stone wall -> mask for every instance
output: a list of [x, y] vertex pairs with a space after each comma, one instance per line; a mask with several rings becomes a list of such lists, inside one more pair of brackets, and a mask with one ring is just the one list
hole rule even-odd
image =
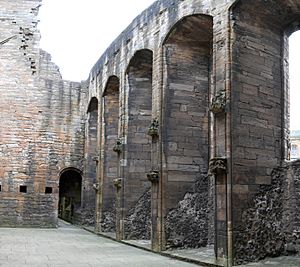
[[[165, 250], [167, 241], [165, 219], [170, 211], [177, 208], [186, 195], [194, 191], [195, 183], [203, 175], [207, 175], [209, 158], [216, 156], [230, 157], [230, 151], [227, 147], [230, 137], [225, 131], [230, 131], [226, 115], [222, 117], [218, 127], [214, 127], [214, 119], [209, 110], [209, 104], [216, 91], [225, 88], [227, 71], [228, 51], [226, 44], [228, 38], [227, 11], [232, 1], [187, 0], [183, 1], [162, 0], [156, 2], [133, 21], [112, 44], [96, 63], [90, 73], [89, 82], [89, 100], [94, 97], [101, 98], [104, 94], [104, 101], [100, 101], [100, 110], [104, 112], [102, 117], [100, 149], [102, 153], [100, 160], [100, 181], [103, 185], [98, 209], [102, 212], [102, 227], [110, 216], [106, 216], [107, 203], [115, 204], [110, 215], [116, 210], [116, 235], [118, 239], [130, 238], [136, 233], [126, 224], [126, 220], [134, 221], [132, 214], [137, 214], [140, 209], [140, 198], [146, 185], [151, 185], [145, 178], [147, 173], [152, 180], [151, 187], [151, 229], [152, 249], [157, 250]], [[111, 107], [105, 91], [112, 77], [118, 77], [118, 105], [118, 127], [116, 119], [108, 126], [106, 113]], [[152, 64], [151, 68], [152, 86], [142, 75], [148, 63], [132, 64], [140, 51], [152, 51]], [[121, 137], [123, 150], [113, 156], [107, 145], [111, 140], [106, 135], [105, 129], [112, 126], [119, 131], [114, 131], [115, 136]], [[222, 209], [222, 242], [218, 242], [220, 258], [226, 258], [228, 254], [226, 218], [227, 206], [223, 204]], [[157, 120], [158, 126], [155, 138], [146, 137], [146, 124], [142, 114], [148, 114], [147, 123]], [[227, 182], [225, 175], [218, 192], [222, 199], [218, 203], [226, 203], [226, 191], [223, 187]], [[206, 193], [209, 205], [215, 205], [213, 184]], [[210, 244], [214, 242], [215, 233], [211, 228], [206, 234]], [[118, 178], [118, 191], [113, 190], [113, 178]], [[108, 178], [108, 166], [110, 166], [114, 177]], [[213, 216], [209, 215], [207, 219], [210, 223], [214, 222]], [[138, 88], [145, 93], [139, 95]], [[180, 211], [176, 219], [180, 221]], [[148, 100], [151, 94], [152, 101]]]
[[213, 185], [209, 183], [209, 177], [206, 175], [202, 175], [197, 181], [194, 186], [194, 190], [185, 194], [184, 198], [178, 203], [177, 207], [171, 210], [166, 217], [166, 230], [167, 248], [194, 248], [205, 247], [214, 243], [214, 239], [210, 236], [214, 231], [214, 223], [210, 223], [212, 218], [214, 221], [214, 206], [212, 200], [211, 202], [210, 188], [213, 188]]
[[[120, 111], [119, 104], [119, 94], [120, 96], [119, 87], [119, 80], [116, 76], [112, 76], [108, 81], [103, 95], [103, 134], [102, 132], [103, 138], [102, 140], [104, 149], [103, 152], [103, 168], [102, 191], [102, 209], [105, 214], [106, 212], [109, 218], [111, 213], [115, 216], [115, 189], [113, 185], [113, 180], [117, 178], [119, 174], [119, 163], [118, 163], [120, 155], [119, 155], [123, 148], [123, 140], [120, 139], [120, 146], [115, 149], [119, 136], [119, 117]], [[103, 220], [105, 220], [106, 214], [103, 215]], [[115, 225], [113, 228], [115, 229]]]
[[272, 175], [271, 184], [260, 186], [259, 192], [253, 196], [253, 201], [249, 204], [250, 208], [244, 210], [242, 214], [242, 219], [240, 225], [241, 232], [237, 234], [235, 241], [236, 250], [235, 251], [236, 263], [242, 263], [255, 261], [269, 257], [274, 257], [284, 255], [292, 255], [300, 252], [299, 240], [300, 236], [299, 219], [299, 205], [300, 199], [299, 195], [300, 187], [300, 161], [288, 163], [283, 167], [279, 168], [273, 170]]
[[98, 141], [98, 123], [99, 125], [98, 116], [98, 108], [99, 104], [97, 99], [93, 98], [89, 104], [87, 111], [87, 115], [85, 127], [86, 132], [85, 147], [85, 164], [84, 177], [82, 185], [82, 203], [81, 210], [83, 221], [82, 219], [82, 224], [91, 226], [95, 224], [95, 216], [96, 194], [96, 189], [95, 187], [97, 183], [96, 171], [99, 160]]
[[151, 191], [149, 187], [148, 189], [143, 192], [140, 197], [128, 211], [125, 218], [125, 238], [132, 240], [132, 239], [137, 240], [149, 240], [151, 237]]
[[[201, 173], [207, 173], [208, 167], [208, 101], [210, 73], [210, 59], [212, 39], [211, 22], [211, 18], [207, 16], [191, 16], [186, 18], [178, 23], [169, 37], [165, 44], [165, 67], [166, 77], [164, 105], [164, 128], [162, 134], [162, 139], [165, 144], [163, 153], [166, 159], [168, 174], [165, 182], [164, 197], [166, 201], [165, 205], [166, 213], [170, 208], [174, 208], [187, 192], [191, 192], [195, 182], [199, 177]], [[201, 35], [201, 41], [198, 39]]]
[[[126, 152], [124, 156], [127, 162], [127, 168], [124, 169], [124, 216], [129, 216], [133, 211], [129, 212], [150, 187], [150, 183], [147, 179], [146, 174], [151, 168], [151, 137], [147, 134], [151, 123], [152, 107], [152, 70], [153, 58], [152, 51], [148, 50], [141, 50], [136, 53], [129, 65], [127, 71], [128, 93], [128, 123], [126, 135], [127, 139], [126, 146]], [[144, 209], [150, 213], [147, 215], [145, 214], [144, 222], [147, 226], [147, 218], [149, 218], [151, 214], [150, 207], [147, 203]], [[149, 230], [148, 230], [141, 236], [149, 236]], [[126, 226], [125, 222], [125, 228], [130, 226]]]
[[[0, 221], [0, 226], [25, 226], [52, 227], [57, 225], [58, 192], [58, 186], [60, 171], [65, 167], [72, 166], [82, 169], [84, 133], [84, 122], [81, 110], [81, 101], [84, 97], [80, 83], [74, 83], [62, 80], [58, 68], [50, 60], [50, 55], [38, 49], [40, 36], [37, 27], [37, 14], [40, 1], [4, 1], [1, 2], [0, 18], [1, 42], [0, 66], [1, 70], [0, 89], [1, 95], [0, 104], [1, 108], [0, 153], [0, 177], [1, 185], [0, 200], [1, 204]], [[46, 194], [46, 187], [52, 188]]]
[[[276, 215], [276, 209], [282, 210], [279, 202], [283, 202], [280, 185], [277, 189], [275, 184], [285, 183], [286, 173], [275, 181], [271, 179], [272, 170], [281, 165], [288, 157], [289, 151], [289, 108], [288, 67], [288, 46], [287, 37], [290, 32], [292, 25], [297, 25], [300, 8], [299, 2], [295, 6], [293, 1], [264, 1], [258, 0], [252, 3], [242, 0], [236, 2], [232, 10], [232, 59], [234, 63], [232, 67], [232, 91], [231, 96], [232, 128], [231, 132], [232, 138], [232, 177], [233, 189], [232, 196], [233, 204], [232, 208], [233, 216], [233, 242], [236, 253], [235, 258], [251, 260], [269, 256], [279, 255], [284, 249], [285, 235], [281, 232], [283, 228], [281, 214]], [[249, 210], [249, 205], [252, 209], [252, 215], [259, 216], [267, 216], [264, 221], [259, 222], [255, 219], [256, 224], [252, 230], [253, 234], [250, 238], [243, 235], [244, 229], [251, 222], [245, 222], [245, 212]], [[262, 184], [271, 189], [262, 196], [257, 194], [261, 189]], [[241, 238], [253, 243], [240, 247]], [[248, 255], [240, 254], [241, 250], [253, 254], [253, 259]], [[262, 10], [258, 17], [257, 10]], [[260, 249], [264, 243], [265, 250]], [[266, 205], [269, 210], [264, 210]], [[277, 205], [272, 205], [273, 201]]]
[[[82, 208], [81, 216], [92, 218], [95, 200], [94, 182], [97, 190], [97, 229], [104, 231], [116, 231], [117, 238], [149, 238], [149, 226], [153, 250], [165, 250], [168, 246], [197, 247], [214, 243], [217, 258], [231, 266], [233, 257], [237, 263], [285, 253], [298, 253], [298, 245], [298, 162], [286, 166], [285, 161], [288, 157], [289, 118], [288, 81], [288, 35], [299, 27], [300, 2], [290, 0], [283, 1], [245, 0], [158, 0], [134, 20], [111, 45], [95, 64], [86, 83], [79, 84], [62, 80], [57, 67], [51, 62], [48, 54], [38, 49], [40, 35], [36, 29], [39, 1], [14, 1], [2, 0], [0, 6], [0, 27], [2, 39], [0, 43], [1, 93], [0, 105], [1, 109], [0, 150], [1, 205], [0, 218], [3, 225], [55, 226], [57, 218], [58, 186], [60, 171], [69, 166], [83, 174]], [[146, 135], [151, 122], [156, 124], [155, 138]], [[203, 177], [207, 177], [210, 164], [210, 181], [198, 183]], [[195, 215], [197, 222], [191, 223], [190, 213]], [[44, 194], [46, 186], [53, 189], [51, 193]]]

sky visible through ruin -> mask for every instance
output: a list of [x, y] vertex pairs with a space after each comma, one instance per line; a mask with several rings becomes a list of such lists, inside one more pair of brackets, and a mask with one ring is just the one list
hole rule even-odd
[[105, 50], [132, 21], [140, 13], [154, 2], [154, 0], [57, 0], [43, 0], [39, 16], [40, 21], [39, 26], [42, 35], [41, 42], [41, 47], [52, 55], [52, 60], [59, 66], [64, 79], [75, 81], [86, 80], [92, 67]]
[[290, 43], [290, 52], [289, 56], [290, 70], [290, 109], [291, 119], [290, 117], [291, 124], [290, 126], [291, 130], [300, 130], [300, 31], [298, 31], [291, 35], [289, 39]]
[[[60, 68], [63, 78], [68, 80], [77, 81], [86, 80], [92, 67], [105, 50], [110, 44], [131, 22], [135, 17], [154, 2], [154, 0], [112, 0], [108, 1], [100, 0], [43, 0], [43, 4], [41, 8], [39, 17], [41, 22], [39, 26], [42, 36], [41, 43], [41, 47], [52, 55], [52, 59]], [[290, 37], [290, 69], [291, 121], [291, 130], [300, 130], [300, 30]]]

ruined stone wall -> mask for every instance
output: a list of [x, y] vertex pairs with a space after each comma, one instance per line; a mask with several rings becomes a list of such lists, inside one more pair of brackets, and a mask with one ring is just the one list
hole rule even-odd
[[95, 221], [96, 190], [95, 186], [97, 182], [96, 172], [97, 166], [99, 160], [98, 141], [98, 123], [99, 125], [98, 116], [98, 100], [94, 97], [89, 104], [87, 111], [86, 121], [85, 128], [86, 132], [85, 147], [84, 152], [85, 156], [84, 177], [82, 187], [82, 203], [81, 210], [82, 220], [82, 224], [87, 225], [94, 225]]
[[209, 188], [212, 187], [209, 183], [209, 179], [206, 174], [199, 177], [195, 183], [194, 191], [186, 193], [184, 197], [177, 205], [177, 207], [171, 210], [166, 217], [166, 228], [167, 248], [194, 248], [205, 247], [209, 244], [213, 244], [214, 241], [210, 238], [210, 233], [214, 231], [214, 224], [211, 224], [210, 217], [214, 215], [214, 208], [210, 202], [211, 195], [209, 193]]
[[[3, 126], [0, 130], [0, 153], [1, 203], [0, 218], [4, 225], [55, 225], [56, 221], [59, 171], [66, 167], [75, 167], [84, 171], [83, 184], [88, 185], [85, 196], [93, 203], [92, 183], [98, 177], [99, 187], [97, 212], [101, 213], [102, 230], [117, 232], [119, 238], [149, 238], [149, 228], [151, 228], [152, 249], [161, 250], [169, 246], [196, 247], [215, 242], [216, 257], [228, 261], [233, 257], [237, 263], [272, 256], [298, 251], [298, 170], [296, 164], [278, 172], [272, 172], [287, 159], [288, 143], [288, 58], [287, 38], [292, 28], [299, 26], [300, 3], [290, 0], [282, 1], [181, 0], [161, 0], [156, 2], [133, 21], [100, 58], [91, 71], [86, 96], [83, 84], [62, 81], [56, 66], [50, 62], [50, 55], [38, 49], [39, 34], [36, 29], [37, 1], [2, 1], [0, 24], [2, 40], [0, 48], [1, 78], [0, 82], [1, 96], [0, 103]], [[94, 125], [97, 119], [89, 120], [88, 106], [93, 98], [98, 99], [97, 113], [99, 125]], [[147, 137], [147, 125], [156, 118], [158, 122], [156, 138]], [[211, 164], [211, 183], [200, 179], [207, 176], [209, 159]], [[148, 51], [152, 56], [146, 59], [137, 51]], [[119, 136], [120, 151], [112, 151]], [[44, 194], [45, 186], [53, 188], [53, 194]], [[220, 110], [211, 109], [222, 97]], [[98, 165], [93, 160], [98, 148], [100, 152]], [[19, 192], [19, 185], [27, 186], [27, 193]], [[118, 191], [113, 187], [114, 178], [118, 178]], [[191, 224], [191, 210], [197, 220]], [[151, 227], [148, 215], [151, 203]], [[86, 155], [83, 164], [84, 142]], [[215, 219], [216, 227], [209, 226]], [[151, 181], [146, 181], [146, 172]], [[87, 123], [85, 142], [85, 121]], [[189, 232], [195, 233], [191, 239]]]
[[[213, 127], [208, 123], [212, 119], [209, 110], [209, 104], [212, 94], [219, 88], [224, 89], [227, 48], [226, 44], [227, 25], [224, 19], [228, 16], [227, 11], [232, 1], [187, 0], [183, 1], [162, 0], [156, 2], [133, 21], [112, 44], [96, 63], [90, 73], [89, 82], [89, 100], [93, 97], [104, 98], [99, 102], [103, 113], [100, 136], [100, 151], [101, 149], [99, 180], [103, 185], [98, 208], [103, 211], [101, 225], [111, 225], [111, 213], [104, 215], [108, 203], [116, 203], [116, 226], [117, 238], [145, 238], [148, 234], [144, 227], [138, 226], [142, 221], [138, 218], [147, 217], [141, 210], [147, 211], [149, 202], [145, 196], [146, 185], [151, 186], [151, 228], [152, 248], [157, 250], [164, 249], [166, 244], [166, 226], [164, 222], [171, 210], [179, 207], [182, 200], [191, 201], [187, 196], [195, 194], [197, 180], [207, 173], [211, 147], [217, 148], [223, 156], [227, 156], [225, 126], [219, 127], [217, 141], [209, 135]], [[107, 122], [112, 119], [107, 116], [107, 110], [112, 110], [105, 91], [112, 77], [119, 79], [119, 90], [118, 131], [113, 133], [122, 139], [122, 151], [112, 156], [111, 149], [106, 145], [112, 141], [108, 137], [105, 129], [115, 125], [115, 121], [108, 126]], [[131, 65], [137, 53], [147, 50], [152, 52], [152, 86], [149, 92], [150, 83], [142, 76], [146, 63]], [[201, 202], [201, 214], [206, 212], [206, 206], [214, 205], [214, 184], [205, 187], [207, 197], [196, 198]], [[215, 220], [210, 213], [205, 219], [205, 241], [197, 240], [191, 246], [211, 244], [214, 238], [213, 229], [207, 229], [207, 224]], [[146, 137], [147, 127], [143, 117], [148, 115], [147, 122], [158, 118], [158, 132], [155, 139]], [[150, 170], [158, 172], [158, 179], [155, 183], [146, 181], [146, 175]], [[109, 166], [115, 178], [120, 178], [118, 192], [113, 187], [113, 179], [108, 179]], [[227, 254], [226, 243], [226, 233], [224, 230], [223, 243], [219, 246], [224, 246], [220, 253], [222, 258]], [[184, 209], [175, 215], [179, 221], [182, 214], [189, 211]], [[218, 41], [218, 46], [213, 45], [214, 40]], [[152, 94], [152, 102], [147, 98]], [[128, 226], [127, 222], [132, 222], [132, 227]], [[143, 54], [137, 58], [142, 61]], [[195, 14], [195, 19], [188, 20]], [[223, 229], [227, 229], [225, 221]], [[188, 231], [182, 231], [185, 236]], [[227, 213], [226, 206], [223, 214]], [[139, 90], [145, 92], [140, 94]], [[225, 118], [222, 123], [226, 123]]]
[[[126, 153], [125, 157], [127, 161], [127, 168], [125, 168], [126, 178], [124, 182], [124, 208], [125, 216], [129, 216], [128, 211], [133, 209], [135, 205], [138, 205], [138, 201], [149, 189], [151, 185], [147, 179], [146, 174], [151, 168], [151, 137], [147, 134], [151, 123], [152, 107], [152, 68], [153, 60], [152, 51], [146, 50], [141, 50], [136, 53], [130, 63], [127, 72], [128, 88], [128, 128], [127, 132]], [[151, 213], [149, 204], [144, 210], [150, 213], [144, 217], [144, 222], [147, 226], [147, 220], [150, 216]], [[149, 236], [149, 230], [148, 234], [142, 233], [142, 237]], [[128, 223], [130, 228], [131, 221], [130, 219]]]
[[[290, 29], [291, 24], [297, 23], [300, 10], [300, 5], [289, 1], [262, 1], [258, 0], [253, 3], [242, 0], [237, 2], [232, 11], [233, 18], [232, 25], [232, 57], [234, 62], [233, 67], [231, 104], [232, 114], [232, 159], [233, 205], [232, 209], [234, 233], [233, 242], [237, 252], [236, 256], [237, 262], [242, 258], [249, 260], [259, 259], [268, 256], [277, 256], [283, 252], [286, 235], [283, 233], [282, 210], [283, 193], [280, 185], [285, 182], [287, 172], [276, 179], [271, 177], [272, 170], [283, 163], [288, 157], [289, 120], [288, 75], [288, 58], [287, 33]], [[245, 211], [251, 206], [252, 212], [264, 217], [264, 219], [255, 225], [251, 230], [255, 236], [248, 237], [244, 232], [249, 222], [244, 222]], [[262, 184], [269, 190], [262, 196], [257, 194]], [[243, 250], [253, 254], [253, 258], [247, 254], [239, 253]], [[253, 243], [245, 246], [242, 239]], [[255, 247], [261, 242], [259, 246], [264, 247], [265, 251]], [[264, 205], [267, 205], [270, 212], [266, 212]], [[257, 10], [262, 10], [258, 17]]]
[[[84, 130], [83, 118], [81, 112], [81, 101], [83, 97], [80, 84], [63, 81], [57, 67], [50, 60], [50, 56], [46, 52], [39, 50], [39, 33], [36, 27], [38, 22], [36, 18], [40, 1], [4, 1], [0, 2], [0, 29], [1, 33], [0, 60], [1, 75], [0, 82], [1, 99], [0, 104], [0, 114], [2, 126], [0, 132], [0, 179], [1, 185], [0, 200], [1, 204], [0, 215], [0, 225], [5, 226], [37, 226], [42, 227], [57, 226], [58, 190], [59, 173], [65, 167], [73, 166], [82, 169]], [[52, 188], [46, 193], [46, 187]]]
[[236, 61], [234, 72], [234, 86], [233, 90], [232, 101], [237, 104], [233, 106], [233, 121], [234, 125], [233, 140], [233, 157], [234, 165], [233, 182], [237, 185], [234, 199], [240, 202], [241, 206], [234, 211], [238, 217], [243, 206], [248, 204], [244, 202], [247, 198], [238, 193], [244, 190], [246, 195], [250, 192], [249, 187], [261, 184], [270, 184], [270, 174], [273, 168], [279, 165], [282, 158], [282, 99], [281, 56], [281, 46], [282, 42], [281, 33], [278, 28], [270, 26], [271, 22], [266, 19], [262, 16], [256, 21], [249, 19], [249, 14], [254, 14], [254, 7], [243, 1], [235, 8], [236, 22], [234, 29], [236, 38], [234, 44], [234, 52], [233, 56]]
[[[166, 182], [165, 195], [166, 202], [165, 204], [166, 212], [177, 205], [178, 201], [182, 200], [186, 192], [193, 192], [193, 188], [201, 173], [206, 175], [208, 168], [208, 104], [210, 68], [210, 49], [212, 34], [210, 31], [211, 21], [210, 17], [193, 16], [183, 20], [176, 29], [176, 33], [172, 33], [165, 45], [166, 61], [166, 75], [164, 126], [162, 138], [165, 143], [164, 151], [163, 152], [166, 158], [168, 177]], [[203, 25], [208, 26], [204, 29], [208, 34], [201, 32]], [[197, 39], [200, 35], [202, 39], [200, 44]], [[189, 32], [185, 29], [189, 26]]]
[[[102, 154], [103, 160], [102, 171], [103, 171], [101, 184], [102, 186], [102, 210], [103, 214], [101, 219], [102, 231], [107, 232], [115, 232], [116, 227], [115, 223], [116, 219], [116, 192], [113, 183], [114, 179], [118, 178], [119, 170], [119, 163], [120, 151], [115, 151], [114, 147], [116, 146], [119, 136], [119, 126], [120, 104], [119, 79], [113, 75], [108, 81], [102, 98], [102, 108], [103, 112], [102, 119], [103, 130], [102, 135], [102, 146], [103, 150]], [[123, 149], [123, 140], [120, 138], [120, 145], [116, 147], [118, 149]]]
[[261, 185], [258, 192], [254, 195], [249, 208], [245, 209], [242, 214], [242, 219], [239, 226], [243, 230], [236, 235], [236, 244], [235, 253], [236, 263], [242, 263], [260, 260], [269, 257], [274, 257], [284, 255], [292, 255], [300, 253], [299, 240], [300, 236], [299, 221], [299, 204], [300, 200], [299, 196], [300, 184], [299, 176], [300, 172], [300, 168], [299, 161], [287, 163], [283, 167], [274, 169], [272, 173], [270, 185]]

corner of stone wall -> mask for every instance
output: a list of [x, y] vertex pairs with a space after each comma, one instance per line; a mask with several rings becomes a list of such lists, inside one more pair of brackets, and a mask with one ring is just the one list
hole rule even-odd
[[300, 209], [300, 162], [290, 162], [281, 167], [275, 168], [272, 172], [271, 185], [261, 185], [257, 194], [253, 195], [253, 198], [247, 209], [243, 211], [241, 222], [234, 237], [235, 250], [234, 252], [236, 264], [241, 264], [249, 262], [254, 262], [269, 257], [275, 257], [285, 255], [300, 254], [300, 229], [299, 225], [300, 219], [299, 213]]

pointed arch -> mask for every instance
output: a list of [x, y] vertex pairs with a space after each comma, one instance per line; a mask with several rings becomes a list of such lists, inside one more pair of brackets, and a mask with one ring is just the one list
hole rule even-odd
[[[150, 239], [151, 231], [151, 214], [150, 210], [151, 200], [150, 183], [147, 181], [146, 174], [151, 168], [151, 139], [148, 135], [148, 129], [151, 123], [152, 107], [152, 84], [153, 62], [153, 52], [148, 49], [143, 49], [135, 52], [127, 67], [126, 74], [126, 79], [128, 91], [128, 114], [127, 147], [126, 152], [127, 158], [127, 166], [124, 189], [125, 221], [125, 239]], [[145, 205], [143, 211], [132, 223], [129, 218], [141, 199]]]
[[[103, 232], [115, 232], [116, 228], [115, 222], [116, 218], [115, 188], [113, 186], [113, 180], [118, 177], [119, 161], [117, 153], [112, 150], [118, 138], [119, 134], [120, 98], [120, 81], [118, 77], [112, 74], [108, 79], [102, 94], [103, 108], [103, 141], [102, 141], [104, 149], [103, 175], [102, 182], [102, 219], [103, 223], [101, 228]], [[110, 222], [109, 224], [105, 223], [109, 217]]]
[[[208, 212], [197, 218], [206, 221], [205, 225], [197, 224], [197, 229], [190, 225], [186, 227], [193, 227], [185, 232], [180, 226], [181, 215], [171, 211], [176, 209], [187, 193], [194, 193], [199, 190], [206, 195], [206, 199], [213, 197], [209, 192], [208, 180], [206, 176], [208, 170], [209, 150], [209, 94], [211, 89], [213, 42], [213, 17], [206, 15], [196, 14], [184, 17], [173, 26], [163, 42], [164, 64], [164, 79], [163, 127], [162, 131], [163, 153], [166, 163], [162, 185], [164, 194], [163, 198], [164, 214], [166, 229], [166, 243], [171, 247], [176, 245], [178, 238], [185, 237], [185, 245], [192, 247], [199, 247], [214, 243], [214, 206], [208, 206], [208, 202], [203, 201], [198, 205], [206, 208]], [[196, 239], [188, 233], [197, 232]], [[192, 215], [185, 214], [187, 218]]]

